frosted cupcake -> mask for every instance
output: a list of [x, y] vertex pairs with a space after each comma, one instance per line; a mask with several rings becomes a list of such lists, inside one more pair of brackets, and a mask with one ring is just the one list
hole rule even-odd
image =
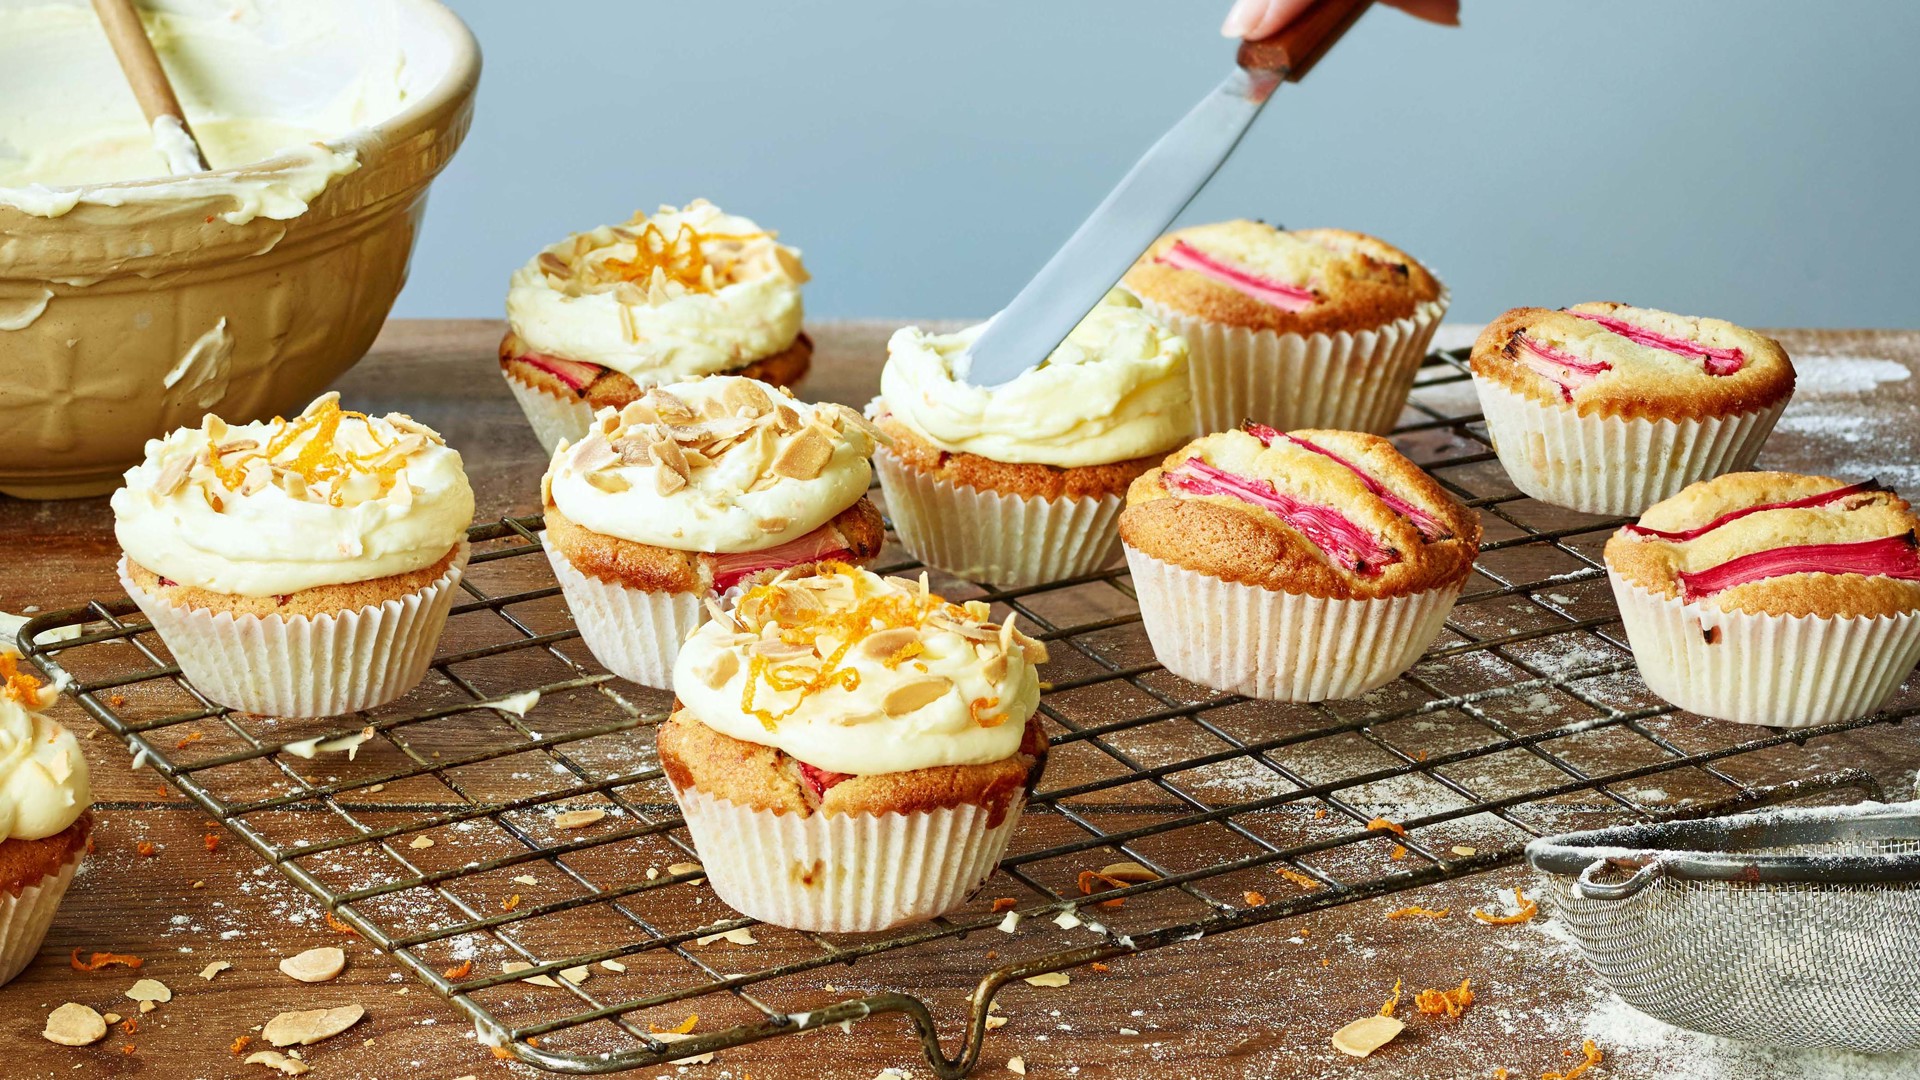
[[716, 376], [649, 390], [622, 410], [604, 409], [578, 444], [561, 443], [542, 482], [547, 552], [586, 645], [607, 670], [642, 685], [670, 689], [674, 658], [687, 635], [707, 618], [712, 601], [755, 575], [828, 558], [858, 563], [875, 558], [884, 542], [884, 525], [865, 494], [870, 484], [874, 429], [862, 416], [843, 405], [801, 403], [779, 388], [741, 377]]
[[1560, 311], [1538, 308], [1512, 309], [1485, 329], [1472, 350], [1471, 368], [1491, 439], [1516, 488], [1537, 499], [1592, 514], [1631, 515], [1701, 479], [1749, 468], [1793, 392], [1795, 371], [1778, 342], [1732, 323], [1610, 303], [1583, 303]]
[[1786, 473], [1734, 473], [1695, 484], [1649, 508], [1640, 521], [1618, 530], [1605, 547], [1605, 562], [1634, 656], [1649, 689], [1682, 708], [1707, 716], [1746, 723], [1796, 727], [1847, 720], [1876, 711], [1920, 661], [1920, 521], [1905, 500], [1876, 484]]
[[680, 652], [674, 676], [679, 705], [658, 734], [659, 756], [715, 893], [742, 914], [785, 927], [826, 932], [872, 931], [932, 918], [955, 907], [983, 883], [1001, 858], [1044, 763], [1047, 739], [1035, 714], [1045, 648], [1007, 624], [992, 623], [985, 603], [949, 604], [918, 584], [828, 562], [748, 589], [732, 612], [703, 626]]
[[0, 984], [11, 980], [35, 957], [59, 905], [84, 857], [92, 825], [89, 769], [73, 734], [41, 714], [58, 694], [18, 668], [18, 653], [0, 651], [0, 781]]
[[292, 716], [324, 716], [370, 708], [398, 698], [424, 677], [466, 564], [474, 499], [458, 455], [432, 430], [399, 413], [377, 418], [339, 408], [338, 394], [328, 393], [295, 419], [230, 425], [209, 413], [198, 428], [183, 428], [147, 444], [145, 457], [112, 498], [122, 583], [197, 689], [218, 704], [247, 712]]
[[1228, 431], [1246, 419], [1280, 428], [1332, 428], [1385, 433], [1395, 424], [1447, 304], [1447, 291], [1424, 266], [1403, 251], [1371, 236], [1336, 229], [1282, 230], [1258, 221], [1238, 220], [1179, 229], [1155, 242], [1123, 280], [1157, 317], [1188, 339], [1196, 432]]
[[1306, 701], [1352, 697], [1384, 684], [1408, 669], [1438, 634], [1471, 571], [1481, 533], [1478, 518], [1379, 436], [1313, 429], [1282, 433], [1259, 424], [1244, 430], [1208, 435], [1178, 450], [1132, 485], [1120, 526], [1145, 628], [1156, 655], [1169, 671], [1204, 686], [1266, 699]]
[[657, 213], [572, 236], [543, 250], [513, 275], [507, 299], [508, 331], [499, 349], [502, 372], [548, 454], [563, 440], [578, 442], [600, 408], [623, 408], [649, 387], [707, 374], [731, 373], [779, 385], [795, 385], [809, 368], [812, 344], [802, 332], [801, 285], [809, 279], [797, 252], [746, 218], [726, 214], [702, 199], [682, 208], [662, 207]]
[[1128, 484], [1191, 434], [1185, 342], [1149, 318], [1133, 298], [1116, 290], [1090, 312], [1046, 362], [996, 390], [966, 383], [967, 351], [985, 324], [946, 336], [907, 327], [893, 334], [878, 396], [867, 410], [892, 443], [875, 458], [889, 510], [901, 542], [919, 561], [966, 577], [1002, 585], [1035, 584], [1089, 573], [1112, 563], [1117, 555], [1116, 522]]

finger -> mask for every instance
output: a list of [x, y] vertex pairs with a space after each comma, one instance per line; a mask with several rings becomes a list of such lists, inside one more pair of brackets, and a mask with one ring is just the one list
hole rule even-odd
[[1311, 4], [1314, 0], [1238, 0], [1222, 28], [1223, 36], [1259, 39], [1271, 36], [1294, 19]]
[[1456, 26], [1460, 23], [1461, 0], [1385, 0], [1386, 3], [1418, 18], [1443, 25]]

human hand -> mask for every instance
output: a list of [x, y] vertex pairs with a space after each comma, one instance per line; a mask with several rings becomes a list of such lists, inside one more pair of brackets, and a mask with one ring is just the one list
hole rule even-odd
[[[1301, 14], [1315, 0], [1236, 0], [1221, 28], [1222, 36], [1257, 40], [1271, 36]], [[1420, 18], [1444, 25], [1459, 25], [1460, 0], [1381, 0], [1388, 4]]]

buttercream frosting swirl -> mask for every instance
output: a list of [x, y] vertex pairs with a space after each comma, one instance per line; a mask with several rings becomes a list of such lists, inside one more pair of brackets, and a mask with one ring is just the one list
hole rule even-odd
[[112, 496], [116, 538], [130, 559], [174, 583], [242, 596], [286, 595], [308, 588], [380, 578], [430, 567], [457, 545], [472, 519], [475, 501], [458, 454], [432, 430], [399, 413], [375, 418], [339, 408], [337, 393], [328, 393], [296, 417], [231, 426], [209, 413], [198, 428], [183, 428], [147, 443], [145, 461], [126, 472], [126, 485]]
[[642, 387], [738, 368], [790, 348], [800, 333], [803, 315], [800, 285], [809, 279], [796, 249], [784, 245], [749, 219], [724, 213], [703, 199], [679, 209], [665, 206], [651, 216], [636, 215], [629, 222], [576, 234], [543, 250], [512, 275], [506, 306], [510, 328], [530, 352], [622, 371]]
[[748, 590], [732, 611], [703, 625], [683, 646], [674, 669], [675, 692], [694, 718], [727, 736], [776, 748], [815, 768], [857, 776], [1004, 760], [1017, 752], [1040, 695], [1036, 665], [1046, 662], [1046, 648], [1008, 624], [991, 623], [988, 604], [976, 600], [958, 606], [928, 592], [927, 583], [884, 577], [843, 564], [828, 563], [808, 575], [780, 578]]
[[544, 499], [585, 529], [635, 542], [684, 551], [723, 553], [765, 550], [806, 535], [860, 500], [869, 486], [876, 431], [860, 414], [840, 404], [799, 402], [783, 389], [741, 376], [712, 376], [652, 389], [624, 409], [602, 409], [589, 432], [578, 444], [560, 443], [543, 479]]
[[37, 841], [69, 828], [92, 803], [88, 766], [73, 734], [41, 713], [58, 697], [56, 691], [18, 669], [18, 654], [0, 651], [0, 677], [5, 681], [0, 693], [0, 837]]
[[969, 349], [987, 324], [946, 335], [930, 334], [911, 326], [893, 334], [876, 407], [885, 409], [919, 437], [944, 450], [977, 454], [997, 461], [1071, 467], [1107, 464], [1167, 452], [1190, 436], [1192, 420], [1185, 339], [1156, 323], [1132, 296], [1116, 289], [1085, 317], [1045, 362], [999, 388], [987, 389], [968, 384]]

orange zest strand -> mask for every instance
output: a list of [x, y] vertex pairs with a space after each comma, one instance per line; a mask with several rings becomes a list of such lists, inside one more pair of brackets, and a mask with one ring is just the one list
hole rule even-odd
[[4, 695], [25, 708], [34, 709], [39, 707], [41, 682], [35, 677], [18, 669], [19, 656], [10, 652], [0, 653], [0, 677], [4, 677]]
[[1256, 907], [1264, 904], [1268, 901], [1265, 895], [1257, 891], [1250, 890], [1243, 892], [1243, 899], [1250, 906]]
[[139, 1026], [138, 1019], [133, 1017], [128, 1017], [121, 1022], [118, 1026], [122, 1034], [126, 1036], [131, 1036], [137, 1031]]
[[1453, 990], [1426, 989], [1415, 995], [1414, 1004], [1420, 1013], [1456, 1019], [1474, 1002], [1474, 995], [1470, 987], [1470, 979], [1464, 979], [1459, 987]]
[[1592, 1040], [1584, 1040], [1582, 1045], [1583, 1061], [1566, 1072], [1551, 1071], [1543, 1072], [1541, 1080], [1574, 1080], [1584, 1074], [1595, 1065], [1602, 1062], [1603, 1056]]
[[336, 918], [331, 911], [323, 912], [324, 920], [327, 926], [337, 932], [358, 937], [358, 931]]
[[1100, 962], [1094, 962], [1090, 964], [1090, 969], [1097, 973], [1106, 973], [1111, 971], [1111, 967], [1107, 964]]
[[702, 246], [708, 242], [753, 240], [770, 236], [764, 232], [740, 234], [704, 233], [683, 222], [670, 239], [657, 223], [649, 221], [634, 239], [635, 254], [632, 260], [608, 258], [600, 264], [625, 280], [644, 284], [654, 279], [656, 269], [664, 280], [673, 282], [692, 292], [711, 293], [715, 291], [716, 278]]
[[1450, 909], [1430, 909], [1418, 906], [1410, 906], [1398, 909], [1387, 914], [1388, 920], [1399, 920], [1409, 918], [1415, 918], [1442, 919], [1448, 916]]
[[157, 847], [152, 841], [140, 841], [136, 844], [135, 851], [138, 856], [144, 858], [149, 858], [154, 857], [157, 853]]
[[72, 951], [70, 962], [75, 971], [92, 972], [108, 967], [120, 966], [138, 970], [142, 966], [143, 960], [136, 956], [103, 952], [93, 952], [85, 962], [80, 959], [80, 950], [77, 948]]
[[[307, 414], [280, 423], [284, 424], [260, 452], [213, 455], [209, 466], [227, 490], [238, 490], [245, 478], [246, 464], [257, 456], [301, 476], [309, 486], [326, 483], [330, 486], [329, 505], [344, 506], [344, 486], [357, 474], [375, 477], [380, 495], [389, 491], [407, 462], [404, 456], [392, 456], [383, 464], [374, 464], [388, 449], [363, 413], [341, 409], [335, 400], [327, 400]], [[343, 418], [361, 421], [378, 449], [364, 453], [340, 447], [335, 439]], [[281, 459], [304, 435], [307, 439], [290, 461]]]
[[1401, 998], [1402, 980], [1397, 978], [1388, 1000], [1384, 1002], [1379, 1011], [1379, 1015], [1385, 1017], [1392, 1017]]
[[455, 981], [463, 979], [471, 975], [474, 965], [472, 960], [468, 959], [456, 966], [445, 970], [442, 974], [444, 978]]
[[213, 852], [218, 848], [219, 842], [219, 837], [215, 834], [207, 834], [204, 838], [204, 847], [207, 852]]
[[983, 698], [973, 699], [970, 703], [970, 714], [975, 723], [982, 727], [997, 727], [1008, 719], [1006, 712], [993, 712], [999, 708], [1000, 702], [998, 698]]
[[1367, 823], [1367, 830], [1380, 830], [1389, 831], [1400, 836], [1406, 836], [1406, 828], [1384, 817], [1375, 817]]
[[1323, 884], [1317, 880], [1305, 874], [1283, 867], [1276, 872], [1290, 882], [1304, 889], [1313, 890], [1324, 888]]
[[649, 1022], [649, 1031], [654, 1034], [687, 1034], [691, 1033], [698, 1020], [698, 1014], [691, 1014], [678, 1025], [669, 1029], [662, 1029]]
[[501, 903], [503, 911], [511, 912], [517, 909], [521, 901], [521, 894], [514, 893]]
[[1519, 888], [1514, 888], [1514, 894], [1518, 910], [1512, 915], [1493, 915], [1477, 909], [1472, 910], [1472, 916], [1486, 925], [1511, 925], [1529, 922], [1538, 914], [1537, 902], [1526, 897]]
[[[1091, 895], [1096, 892], [1095, 885], [1102, 884], [1115, 889], [1128, 887], [1129, 883], [1093, 870], [1083, 870], [1078, 874], [1077, 883], [1082, 895]], [[1120, 907], [1124, 905], [1124, 898], [1115, 898], [1098, 902], [1103, 907]]]
[[204, 733], [196, 731], [189, 734], [176, 742], [176, 749], [183, 749], [196, 742], [201, 741], [204, 737]]
[[1012, 897], [1001, 897], [995, 899], [992, 904], [992, 912], [996, 914], [1003, 913], [1016, 907], [1018, 902], [1016, 898]]
[[243, 1052], [253, 1040], [253, 1036], [244, 1034], [237, 1037], [229, 1046], [229, 1053], [236, 1056]]
[[1407, 856], [1407, 848], [1403, 845], [1395, 845], [1390, 854], [1390, 858], [1395, 861], [1402, 860]]

